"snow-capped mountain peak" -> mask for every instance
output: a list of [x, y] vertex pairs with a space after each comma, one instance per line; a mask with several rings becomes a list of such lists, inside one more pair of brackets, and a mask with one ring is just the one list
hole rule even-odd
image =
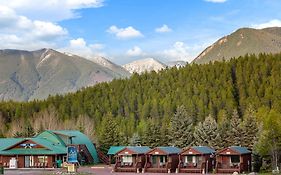
[[168, 66], [164, 64], [157, 60], [153, 58], [144, 58], [146, 59], [137, 60], [127, 64], [123, 65], [124, 68], [131, 73], [138, 73], [140, 74], [147, 71], [148, 72], [152, 71], [156, 71], [156, 72], [167, 67]]

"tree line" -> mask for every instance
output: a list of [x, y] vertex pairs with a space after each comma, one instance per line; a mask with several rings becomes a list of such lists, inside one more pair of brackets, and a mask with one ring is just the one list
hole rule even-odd
[[77, 129], [83, 131], [93, 139], [102, 150], [106, 151], [109, 145], [126, 145], [132, 143], [151, 146], [168, 145], [183, 147], [190, 145], [208, 145], [217, 149], [231, 145], [239, 145], [246, 146], [254, 150], [257, 154], [272, 161], [277, 160], [274, 166], [278, 165], [279, 161], [281, 144], [281, 126], [280, 122], [281, 114], [281, 54], [262, 54], [258, 55], [247, 55], [225, 62], [214, 62], [203, 65], [191, 64], [181, 68], [171, 68], [157, 72], [145, 73], [141, 75], [133, 74], [130, 78], [114, 80], [108, 83], [101, 83], [93, 87], [85, 88], [77, 92], [64, 95], [54, 95], [43, 101], [19, 102], [8, 101], [0, 103], [0, 133], [1, 137], [20, 136], [29, 136], [37, 133], [45, 129]]

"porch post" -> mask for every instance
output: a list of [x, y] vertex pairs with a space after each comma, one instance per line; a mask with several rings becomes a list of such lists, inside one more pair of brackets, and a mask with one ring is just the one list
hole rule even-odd
[[[16, 155], [17, 168], [18, 166], [19, 168], [19, 162], [18, 155]], [[25, 167], [25, 157], [24, 159], [24, 163], [23, 161]]]
[[242, 155], [240, 155], [239, 170], [239, 173], [241, 173], [241, 163], [243, 162], [244, 164]]

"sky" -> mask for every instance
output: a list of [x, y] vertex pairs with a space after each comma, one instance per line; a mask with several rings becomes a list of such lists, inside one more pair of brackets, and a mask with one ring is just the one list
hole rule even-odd
[[268, 27], [278, 26], [281, 27], [281, 4], [280, 0], [48, 0], [44, 1], [34, 0], [0, 0], [0, 49], [12, 49], [35, 50], [43, 48], [52, 48], [64, 52], [73, 53], [90, 59], [96, 56], [103, 56], [116, 63], [122, 65], [138, 59], [152, 57], [164, 62], [182, 60], [190, 62], [208, 46], [220, 38], [233, 32], [242, 27], [250, 27], [258, 29]]

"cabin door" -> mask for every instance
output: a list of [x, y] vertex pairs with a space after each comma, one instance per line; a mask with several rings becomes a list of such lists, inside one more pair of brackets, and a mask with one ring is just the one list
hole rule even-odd
[[29, 168], [33, 166], [33, 161], [34, 163], [33, 156], [25, 156], [24, 159], [25, 160], [24, 163], [25, 163], [24, 166], [25, 168]]

